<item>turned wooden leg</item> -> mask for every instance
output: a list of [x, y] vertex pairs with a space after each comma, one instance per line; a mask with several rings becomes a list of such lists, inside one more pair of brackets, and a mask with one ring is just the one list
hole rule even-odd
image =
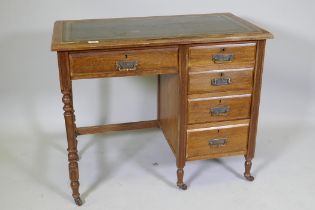
[[250, 158], [245, 156], [245, 168], [244, 177], [249, 181], [253, 181], [254, 179], [254, 178], [251, 174], [250, 169], [251, 171], [252, 162], [252, 158]]
[[[76, 131], [76, 127], [77, 129], [76, 124], [76, 117], [74, 113], [75, 113], [74, 107], [73, 104], [73, 98], [72, 91], [70, 91], [70, 95], [71, 99], [70, 97], [71, 101], [71, 105], [73, 110], [73, 121], [75, 133], [75, 137], [76, 149], [78, 145], [78, 142], [77, 137], [78, 135]], [[80, 160], [80, 156], [78, 154], [78, 161]]]
[[183, 168], [178, 168], [177, 171], [177, 185], [180, 189], [185, 190], [187, 189], [187, 185], [183, 182], [184, 172]]
[[81, 204], [82, 206], [82, 200], [80, 199], [79, 186], [79, 179], [78, 158], [77, 143], [75, 129], [75, 119], [73, 107], [72, 102], [72, 97], [71, 90], [64, 90], [62, 91], [63, 97], [62, 99], [64, 104], [63, 110], [64, 108], [64, 115], [67, 135], [68, 149], [67, 148], [68, 153], [69, 169], [69, 175], [71, 183], [70, 185], [72, 189], [72, 195], [76, 204], [80, 206]]

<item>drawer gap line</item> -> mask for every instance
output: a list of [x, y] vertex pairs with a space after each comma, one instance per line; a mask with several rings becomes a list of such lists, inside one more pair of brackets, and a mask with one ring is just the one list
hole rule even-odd
[[197, 71], [189, 72], [189, 75], [202, 74], [210, 73], [225, 72], [232, 72], [247, 71], [254, 70], [254, 68], [250, 67], [251, 68], [247, 68], [231, 69], [221, 69], [211, 70]]
[[249, 97], [252, 95], [250, 94], [244, 94], [242, 95], [237, 95], [221, 96], [208, 97], [204, 98], [198, 98], [188, 99], [188, 101], [200, 101], [213, 100], [222, 99], [237, 98]]
[[243, 124], [227, 125], [220, 126], [216, 126], [204, 128], [200, 128], [188, 129], [187, 132], [193, 132], [206, 131], [211, 130], [226, 129], [232, 128], [241, 127], [249, 126], [249, 123], [245, 123]]

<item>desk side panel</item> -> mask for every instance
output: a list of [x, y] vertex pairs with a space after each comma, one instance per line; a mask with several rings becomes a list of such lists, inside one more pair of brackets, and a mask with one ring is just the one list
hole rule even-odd
[[179, 91], [178, 87], [179, 83], [179, 79], [178, 74], [171, 74], [167, 75], [160, 75], [159, 94], [159, 114], [160, 126], [163, 132], [166, 139], [175, 155], [176, 156], [178, 148], [179, 130], [178, 131], [179, 125], [178, 126], [179, 119], [178, 121], [179, 115]]

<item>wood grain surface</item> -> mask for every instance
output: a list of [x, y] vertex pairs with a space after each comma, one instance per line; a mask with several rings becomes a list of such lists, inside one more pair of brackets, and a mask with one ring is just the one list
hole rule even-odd
[[[189, 51], [189, 65], [190, 71], [203, 71], [204, 69], [208, 70], [212, 69], [213, 70], [224, 69], [247, 68], [253, 68], [255, 63], [256, 42], [250, 42], [248, 43], [226, 43], [210, 45], [206, 45], [191, 47]], [[235, 58], [229, 62], [216, 63], [212, 58], [216, 55], [231, 55]]]
[[[197, 123], [208, 122], [221, 121], [237, 119], [245, 119], [250, 117], [251, 94], [245, 94], [243, 95], [237, 95], [225, 96], [205, 98], [196, 98], [188, 100], [188, 124]], [[210, 110], [218, 107], [229, 107], [229, 111], [224, 114], [220, 115], [213, 115]]]
[[179, 79], [178, 74], [173, 74], [169, 75], [160, 75], [159, 96], [159, 104], [158, 102], [159, 109], [159, 117], [160, 127], [162, 130], [167, 141], [175, 155], [175, 157], [178, 152], [179, 136], [179, 115], [180, 101], [178, 85], [179, 85]]
[[[200, 72], [189, 72], [189, 93], [217, 92], [231, 91], [233, 90], [237, 91], [238, 90], [251, 90], [253, 82], [253, 68], [246, 68], [242, 69], [237, 69], [215, 70], [211, 70]], [[220, 79], [222, 78], [229, 81], [229, 83], [221, 85], [214, 85], [212, 80]]]
[[[93, 78], [105, 77], [130, 76], [134, 75], [157, 74], [169, 74], [178, 72], [178, 50], [176, 46], [171, 48], [159, 48], [135, 50], [104, 51], [82, 52], [74, 52], [69, 54], [70, 60], [70, 65], [71, 75], [72, 79]], [[136, 70], [123, 71], [119, 71], [116, 66], [116, 62], [121, 62], [119, 61], [137, 62]]]
[[[221, 127], [219, 126], [212, 128], [213, 127], [201, 128], [203, 127], [191, 129], [187, 131], [187, 152], [186, 156], [187, 160], [206, 159], [210, 158], [214, 158], [238, 154], [246, 154], [247, 149], [248, 131], [248, 123], [242, 124], [235, 124], [225, 125]], [[209, 145], [209, 141], [218, 139], [226, 139], [227, 143], [224, 145], [219, 146], [215, 145]]]
[[127, 123], [111, 124], [95, 126], [82, 127], [78, 127], [76, 130], [76, 134], [79, 135], [93, 134], [105, 132], [117, 131], [134, 130], [148, 128], [155, 128], [159, 127], [158, 125], [158, 121], [156, 120], [152, 120], [148, 121], [132, 122]]

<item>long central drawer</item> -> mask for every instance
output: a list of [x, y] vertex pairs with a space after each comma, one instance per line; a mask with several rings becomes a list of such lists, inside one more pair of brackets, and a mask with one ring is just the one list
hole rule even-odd
[[131, 50], [103, 51], [96, 50], [91, 52], [73, 52], [69, 54], [70, 70], [72, 79], [100, 77], [128, 76], [150, 74], [169, 74], [178, 72], [178, 47], [167, 47], [165, 48], [139, 49]]

